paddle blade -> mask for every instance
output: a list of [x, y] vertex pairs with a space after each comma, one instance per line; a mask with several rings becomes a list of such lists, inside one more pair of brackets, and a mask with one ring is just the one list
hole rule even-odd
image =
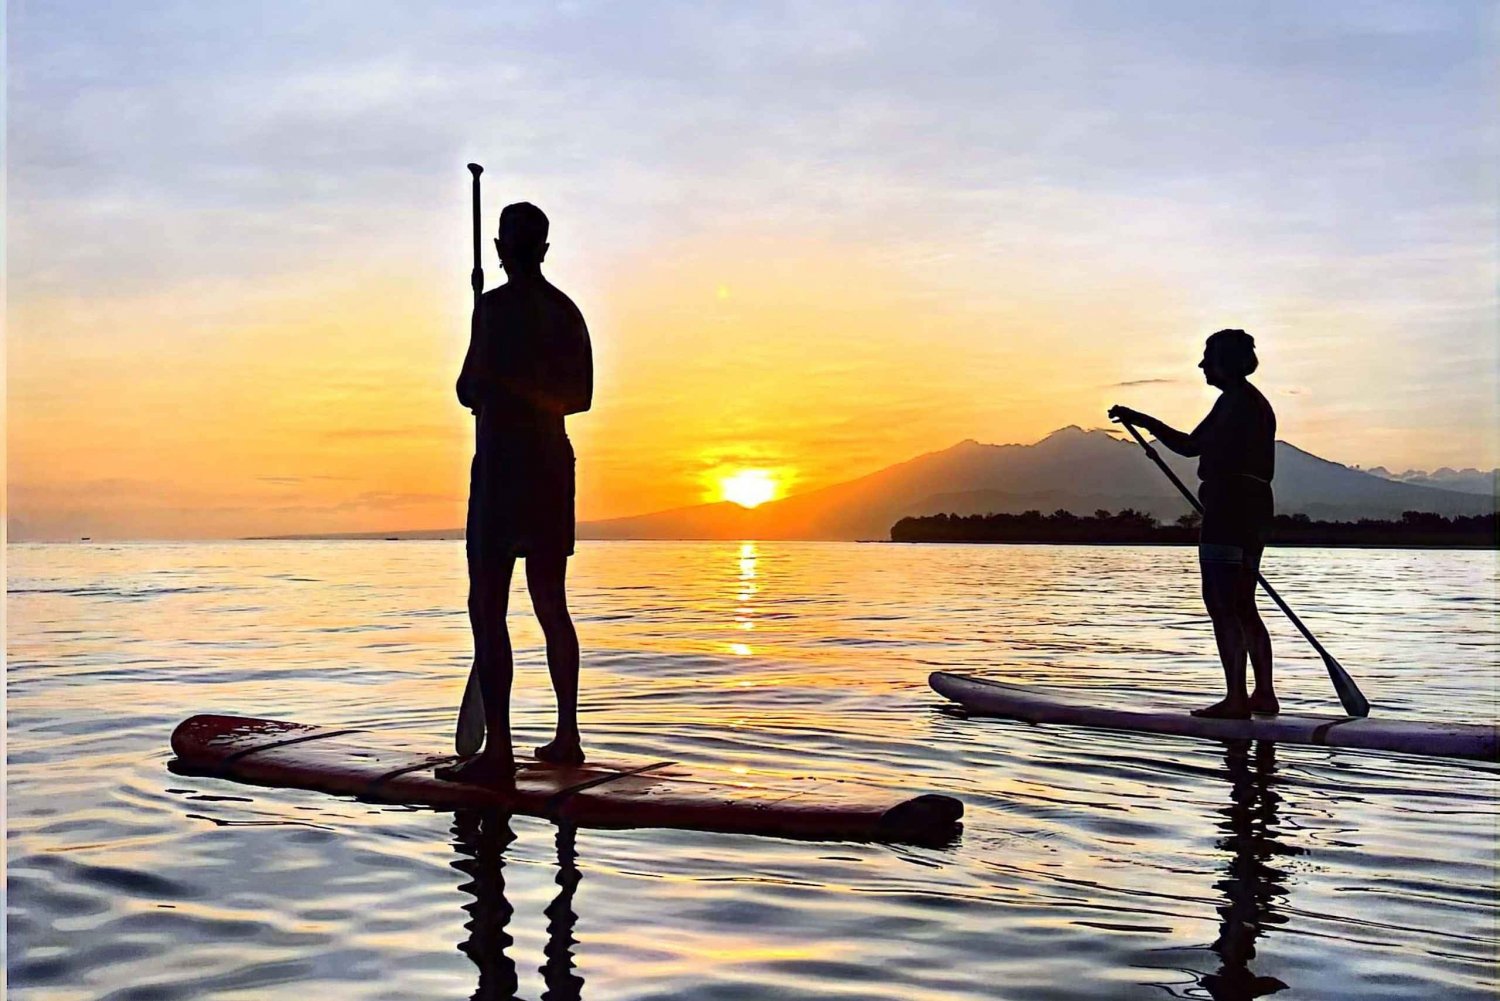
[[1350, 717], [1367, 717], [1370, 712], [1370, 705], [1352, 678], [1331, 655], [1324, 653], [1323, 659], [1336, 693], [1344, 710]]
[[480, 751], [485, 735], [485, 723], [483, 702], [476, 671], [471, 666], [458, 718], [455, 736], [455, 750], [458, 755], [466, 757], [476, 754]]

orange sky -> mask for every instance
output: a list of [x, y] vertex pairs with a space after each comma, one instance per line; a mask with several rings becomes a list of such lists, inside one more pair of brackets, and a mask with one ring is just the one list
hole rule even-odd
[[[284, 292], [192, 290], [127, 300], [29, 302], [15, 309], [15, 322], [28, 331], [11, 352], [11, 505], [45, 515], [46, 534], [218, 535], [453, 527], [461, 523], [472, 427], [450, 389], [464, 346], [462, 296], [374, 272], [361, 277], [301, 278]], [[998, 309], [950, 297], [943, 288], [844, 247], [824, 246], [757, 260], [744, 237], [719, 246], [682, 247], [576, 295], [591, 321], [598, 370], [595, 408], [571, 423], [580, 457], [580, 518], [607, 517], [717, 498], [719, 479], [747, 466], [770, 469], [784, 491], [817, 488], [980, 432], [1000, 440], [1029, 439], [1076, 418], [1097, 417], [1110, 395], [1103, 389], [1124, 358], [1088, 360], [1048, 344], [1057, 306], [1009, 295]], [[1127, 310], [1149, 311], [1133, 302], [1068, 303], [1071, 323], [1128, 323]], [[118, 334], [105, 348], [87, 346], [78, 333], [107, 325]]]
[[[554, 221], [548, 275], [584, 309], [597, 352], [595, 409], [569, 422], [578, 454], [582, 521], [718, 499], [718, 481], [744, 468], [770, 469], [784, 492], [817, 488], [964, 440], [1031, 442], [1062, 425], [1100, 426], [1114, 401], [1190, 426], [1212, 401], [1194, 368], [1204, 335], [1226, 325], [1252, 331], [1284, 438], [1336, 461], [1401, 468], [1500, 465], [1492, 165], [1484, 51], [1466, 14], [1395, 23], [1292, 5], [1270, 19], [1219, 11], [1161, 21], [1037, 5], [995, 19], [984, 8], [869, 6], [860, 15], [770, 24], [754, 9], [730, 22], [663, 9], [648, 38], [540, 6], [522, 18], [478, 9], [448, 21], [392, 8], [388, 23], [325, 22], [319, 12], [252, 24], [233, 9], [204, 5], [163, 19], [101, 9], [89, 20], [31, 7], [12, 13], [8, 194], [7, 431], [10, 538], [204, 537], [459, 527], [463, 519], [472, 424], [451, 393], [468, 328], [468, 159], [485, 162], [485, 229], [507, 200], [534, 200]], [[489, 285], [504, 277], [487, 252]]]
[[[747, 467], [770, 469], [785, 493], [827, 485], [962, 439], [1029, 442], [1065, 424], [1102, 425], [1104, 408], [1116, 399], [1149, 400], [1160, 414], [1189, 424], [1212, 400], [1194, 372], [1199, 333], [1212, 325], [1203, 309], [1142, 273], [1093, 288], [1011, 263], [987, 283], [954, 267], [914, 268], [880, 253], [836, 244], [788, 246], [764, 235], [741, 233], [720, 242], [667, 246], [649, 261], [623, 261], [570, 288], [590, 319], [598, 369], [595, 408], [570, 421], [580, 459], [580, 520], [720, 499], [719, 479]], [[31, 535], [180, 537], [455, 527], [462, 523], [472, 425], [450, 389], [464, 349], [466, 296], [432, 282], [375, 272], [308, 276], [256, 289], [183, 288], [158, 296], [17, 303], [12, 321], [28, 333], [12, 341], [10, 431], [11, 504]], [[1309, 420], [1294, 379], [1277, 370], [1277, 341], [1270, 337], [1264, 385], [1303, 443], [1319, 439], [1318, 409]], [[1132, 377], [1176, 379], [1156, 386], [1117, 387]], [[83, 336], [104, 326], [117, 336], [101, 342]]]

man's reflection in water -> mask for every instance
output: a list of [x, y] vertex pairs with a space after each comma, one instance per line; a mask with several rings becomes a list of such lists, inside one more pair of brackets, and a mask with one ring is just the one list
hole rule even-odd
[[[459, 888], [474, 896], [474, 901], [464, 906], [471, 918], [465, 925], [471, 936], [458, 946], [479, 969], [479, 981], [471, 1001], [517, 1001], [518, 979], [515, 963], [506, 952], [515, 941], [506, 930], [514, 911], [505, 894], [504, 853], [515, 839], [508, 815], [491, 811], [457, 810], [453, 827], [454, 847], [460, 858], [450, 864], [472, 878]], [[548, 942], [544, 950], [546, 962], [540, 969], [544, 983], [543, 1001], [579, 1001], [584, 980], [574, 971], [573, 952], [577, 916], [573, 909], [573, 898], [580, 879], [575, 843], [577, 831], [571, 825], [558, 825], [556, 837], [558, 893], [546, 910], [548, 921]]]
[[1226, 741], [1225, 764], [1231, 787], [1231, 798], [1218, 825], [1224, 835], [1217, 844], [1230, 854], [1226, 877], [1214, 885], [1225, 893], [1226, 903], [1218, 909], [1221, 916], [1220, 934], [1212, 947], [1222, 960], [1218, 972], [1202, 975], [1200, 983], [1216, 1001], [1242, 1001], [1262, 997], [1285, 989], [1288, 985], [1277, 978], [1252, 974], [1248, 964], [1255, 955], [1255, 941], [1272, 925], [1285, 923], [1286, 918], [1276, 911], [1277, 904], [1285, 897], [1285, 872], [1270, 863], [1278, 856], [1302, 855], [1302, 849], [1280, 842], [1275, 746], [1272, 742], [1257, 742], [1252, 753], [1250, 741]]
[[559, 823], [556, 833], [556, 847], [558, 863], [556, 882], [559, 888], [558, 893], [546, 910], [548, 918], [548, 941], [544, 951], [547, 960], [541, 970], [545, 986], [541, 1001], [580, 1001], [584, 979], [574, 971], [573, 948], [577, 941], [574, 935], [577, 919], [573, 906], [573, 898], [581, 877], [577, 864], [576, 827]]

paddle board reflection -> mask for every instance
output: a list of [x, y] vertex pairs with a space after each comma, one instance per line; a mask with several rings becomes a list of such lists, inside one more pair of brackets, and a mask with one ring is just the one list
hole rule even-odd
[[[516, 838], [506, 814], [494, 811], [460, 810], [455, 813], [452, 844], [459, 857], [450, 864], [471, 878], [459, 888], [475, 898], [463, 908], [471, 916], [465, 926], [471, 934], [459, 947], [479, 969], [479, 980], [471, 1001], [513, 1001], [519, 997], [516, 964], [507, 951], [515, 942], [507, 930], [514, 911], [505, 892], [505, 852]], [[576, 972], [573, 954], [577, 916], [572, 903], [581, 876], [577, 866], [576, 827], [563, 824], [556, 827], [557, 877], [558, 892], [545, 911], [549, 923], [544, 965], [539, 968], [544, 985], [541, 1001], [580, 1001], [584, 979]]]
[[1289, 985], [1275, 977], [1255, 975], [1250, 968], [1259, 938], [1288, 919], [1277, 909], [1286, 896], [1286, 873], [1274, 864], [1280, 858], [1302, 854], [1304, 849], [1282, 842], [1278, 813], [1281, 797], [1277, 790], [1276, 745], [1272, 742], [1228, 741], [1225, 745], [1225, 773], [1230, 785], [1230, 802], [1220, 810], [1218, 847], [1230, 854], [1224, 876], [1215, 884], [1226, 900], [1218, 909], [1221, 919], [1219, 935], [1211, 947], [1221, 960], [1217, 972], [1200, 975], [1200, 984], [1215, 1001], [1246, 1001], [1283, 991]]

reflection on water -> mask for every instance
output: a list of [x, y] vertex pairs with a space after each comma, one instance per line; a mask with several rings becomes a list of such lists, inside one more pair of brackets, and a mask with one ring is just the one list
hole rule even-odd
[[[1210, 948], [1221, 960], [1216, 972], [1200, 974], [1199, 983], [1215, 1001], [1250, 1001], [1288, 989], [1288, 984], [1273, 976], [1257, 976], [1251, 968], [1258, 939], [1287, 920], [1280, 907], [1287, 895], [1285, 871], [1272, 864], [1280, 858], [1301, 855], [1303, 850], [1284, 841], [1279, 822], [1275, 743], [1229, 740], [1224, 747], [1224, 772], [1231, 793], [1228, 804], [1220, 808], [1218, 847], [1225, 855], [1224, 874], [1213, 886], [1223, 894], [1218, 933]], [[505, 855], [516, 839], [509, 814], [489, 810], [458, 810], [454, 814], [452, 847], [460, 857], [450, 864], [470, 878], [457, 889], [475, 899], [462, 907], [471, 917], [464, 925], [469, 937], [458, 946], [476, 965], [480, 974], [472, 1001], [517, 1001], [519, 985], [516, 964], [506, 951], [515, 943], [507, 929], [517, 913], [506, 895]], [[544, 986], [541, 1001], [580, 1001], [585, 979], [577, 973], [574, 956], [577, 915], [573, 904], [580, 880], [575, 826], [560, 824], [555, 827], [557, 893], [546, 908], [545, 962], [539, 969]]]
[[1232, 741], [1226, 747], [1224, 762], [1232, 794], [1218, 827], [1225, 833], [1219, 844], [1229, 857], [1225, 877], [1214, 885], [1223, 892], [1227, 902], [1218, 909], [1223, 923], [1212, 947], [1223, 962], [1217, 972], [1203, 976], [1201, 983], [1216, 1001], [1245, 1001], [1281, 991], [1289, 985], [1273, 976], [1256, 976], [1249, 967], [1256, 953], [1256, 942], [1271, 926], [1285, 924], [1286, 918], [1277, 908], [1286, 895], [1284, 871], [1272, 864], [1281, 857], [1300, 855], [1302, 850], [1282, 841], [1278, 812], [1280, 797], [1276, 784], [1276, 744], [1260, 742]]
[[[1494, 896], [1500, 768], [1306, 747], [1232, 746], [1197, 740], [954, 718], [924, 682], [935, 666], [1187, 709], [1222, 684], [1189, 551], [1090, 547], [913, 547], [768, 543], [582, 544], [569, 572], [585, 655], [581, 709], [591, 751], [960, 796], [967, 805], [963, 837], [944, 847], [824, 844], [672, 831], [564, 831], [538, 820], [406, 810], [167, 772], [167, 735], [181, 718], [205, 710], [404, 732], [443, 748], [470, 660], [461, 545], [444, 543], [208, 544], [9, 548], [7, 891], [9, 996], [22, 1001], [492, 997], [616, 999], [935, 1001], [1200, 998], [1308, 997], [1325, 1001], [1494, 998], [1500, 909]], [[1268, 574], [1388, 717], [1471, 719], [1496, 715], [1500, 625], [1493, 554], [1298, 550], [1268, 555]], [[521, 580], [513, 596], [518, 746], [549, 737], [555, 714], [539, 636]], [[1284, 622], [1271, 619], [1288, 709], [1333, 710], [1326, 672]]]
[[[453, 848], [461, 857], [450, 864], [471, 878], [458, 889], [475, 897], [465, 908], [471, 919], [464, 924], [470, 935], [459, 947], [480, 970], [473, 1001], [510, 1001], [518, 997], [519, 982], [516, 964], [507, 951], [514, 943], [507, 929], [516, 913], [506, 894], [505, 855], [516, 838], [508, 815], [493, 811], [461, 810], [454, 814]], [[546, 909], [547, 943], [544, 949], [545, 962], [539, 969], [544, 986], [543, 1001], [579, 1001], [584, 981], [576, 972], [573, 954], [577, 917], [572, 904], [581, 877], [577, 866], [576, 829], [566, 824], [556, 828], [557, 894]]]
[[[747, 633], [756, 628], [754, 599], [759, 590], [756, 571], [758, 554], [756, 542], [743, 542], [739, 546], [738, 565], [739, 572], [735, 597], [734, 625], [737, 630]], [[729, 652], [737, 656], [751, 656], [754, 652], [747, 636], [730, 642], [728, 646]]]

